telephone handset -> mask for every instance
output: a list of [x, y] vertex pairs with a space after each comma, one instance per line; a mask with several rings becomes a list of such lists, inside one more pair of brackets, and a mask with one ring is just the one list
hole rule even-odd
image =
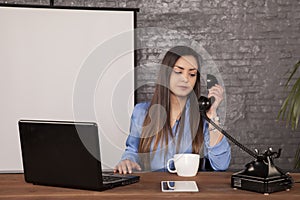
[[[211, 88], [217, 84], [218, 84], [218, 82], [215, 76], [211, 75], [212, 74], [207, 74], [207, 90], [211, 89]], [[209, 98], [211, 99], [211, 104], [213, 104], [215, 100], [215, 97], [213, 97]]]
[[[209, 110], [210, 106], [214, 103], [215, 99], [215, 97], [208, 98], [204, 96], [201, 96], [198, 101], [199, 101], [199, 107], [200, 111], [205, 111]], [[207, 90], [211, 89], [214, 85], [218, 84], [218, 82], [215, 76], [211, 75], [212, 74], [207, 74], [207, 80], [206, 78], [207, 86]]]

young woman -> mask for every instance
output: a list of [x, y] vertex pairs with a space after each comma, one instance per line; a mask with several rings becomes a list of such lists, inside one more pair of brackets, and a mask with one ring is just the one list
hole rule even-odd
[[[211, 167], [215, 170], [225, 170], [228, 168], [231, 156], [230, 147], [225, 137], [218, 131], [201, 118], [198, 107], [198, 99], [200, 96], [200, 76], [199, 69], [200, 65], [198, 55], [193, 49], [183, 46], [178, 46], [169, 50], [164, 57], [162, 63], [155, 91], [151, 102], [137, 104], [134, 109], [132, 114], [130, 132], [126, 142], [126, 148], [120, 162], [115, 166], [114, 171], [121, 174], [131, 173], [135, 170], [166, 171], [166, 166], [167, 160], [171, 158], [177, 153], [191, 153], [202, 154], [209, 160]], [[223, 88], [219, 85], [215, 85], [209, 91], [208, 98], [214, 96], [215, 100], [209, 111], [206, 114], [218, 124], [218, 118], [216, 110], [223, 99]]]

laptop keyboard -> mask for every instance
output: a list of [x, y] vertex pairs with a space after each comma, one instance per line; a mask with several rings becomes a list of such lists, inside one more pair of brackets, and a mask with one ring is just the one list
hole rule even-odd
[[106, 176], [103, 176], [103, 182], [112, 182], [120, 180], [124, 179], [121, 177]]

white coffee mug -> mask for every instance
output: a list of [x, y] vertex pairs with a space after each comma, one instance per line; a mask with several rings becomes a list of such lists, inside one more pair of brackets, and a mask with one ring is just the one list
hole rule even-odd
[[[177, 173], [178, 176], [189, 177], [195, 176], [197, 174], [199, 166], [200, 156], [201, 155], [195, 154], [188, 153], [184, 154], [175, 154], [173, 158], [169, 159], [167, 163], [167, 168], [170, 173]], [[174, 160], [175, 170], [170, 169], [170, 162]]]

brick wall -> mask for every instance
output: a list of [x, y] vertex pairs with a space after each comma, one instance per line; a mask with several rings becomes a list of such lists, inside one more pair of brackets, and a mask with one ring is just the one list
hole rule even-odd
[[[151, 99], [157, 70], [155, 63], [159, 63], [166, 49], [177, 44], [186, 44], [197, 48], [204, 54], [204, 72], [213, 71], [221, 78], [226, 91], [226, 101], [224, 105], [224, 116], [226, 116], [226, 128], [233, 136], [251, 149], [257, 148], [262, 151], [270, 147], [276, 150], [283, 148], [282, 156], [274, 162], [284, 169], [292, 169], [294, 164], [294, 157], [296, 149], [300, 142], [300, 132], [286, 128], [284, 122], [276, 122], [276, 116], [287, 93], [284, 88], [287, 75], [283, 76], [300, 58], [300, 0], [188, 0], [122, 0], [118, 1], [110, 0], [97, 1], [93, 0], [56, 0], [55, 5], [106, 7], [121, 7], [140, 8], [137, 18], [137, 25], [139, 30], [137, 43], [139, 47], [137, 77], [137, 83], [143, 86], [137, 89], [137, 102]], [[232, 145], [232, 154], [231, 169], [242, 169], [245, 164], [253, 159], [248, 155]], [[48, 4], [49, 1], [39, 0], [40, 1], [29, 0], [5, 1], [0, 2], [35, 4]]]

